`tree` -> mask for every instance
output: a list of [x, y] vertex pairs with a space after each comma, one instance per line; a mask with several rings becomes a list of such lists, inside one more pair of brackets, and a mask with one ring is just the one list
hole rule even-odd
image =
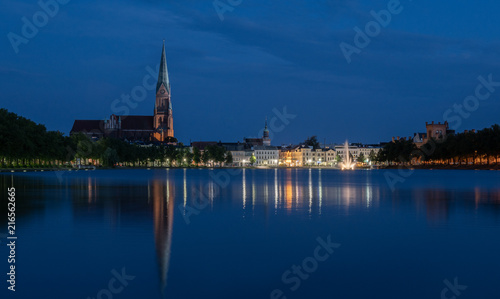
[[99, 145], [94, 143], [84, 134], [80, 132], [71, 136], [72, 147], [75, 153], [75, 158], [79, 158], [84, 159], [91, 158], [95, 156], [100, 154], [99, 151]]
[[369, 160], [373, 162], [376, 162], [377, 160], [377, 156], [374, 151], [375, 150], [371, 150], [369, 156]]
[[492, 131], [492, 149], [495, 157], [495, 161], [498, 165], [498, 157], [500, 154], [500, 126], [497, 124], [496, 124], [491, 127]]
[[167, 137], [166, 137], [164, 142], [170, 144], [176, 143], [179, 141], [176, 138], [169, 136]]
[[210, 145], [205, 148], [206, 153], [207, 151], [208, 153], [209, 159], [212, 160], [220, 165], [225, 161], [225, 157], [226, 151], [224, 147], [216, 145]]
[[415, 155], [417, 151], [417, 147], [412, 140], [407, 140], [401, 139], [396, 141], [386, 144], [383, 149], [379, 152], [378, 161], [385, 161], [403, 163], [410, 162]]
[[192, 165], [193, 161], [194, 154], [192, 153], [188, 150], [186, 150], [185, 157], [185, 162], [187, 166], [188, 166]]
[[364, 163], [365, 161], [365, 157], [363, 153], [361, 152], [358, 157], [357, 160], [357, 162]]
[[227, 152], [226, 157], [225, 163], [228, 164], [232, 164], [233, 162], [233, 157], [231, 152]]
[[196, 147], [194, 147], [193, 150], [193, 160], [196, 165], [200, 165], [199, 164], [201, 161], [201, 151]]
[[169, 167], [170, 165], [171, 167], [173, 160], [174, 162], [177, 156], [177, 149], [172, 145], [167, 145], [167, 147], [165, 149], [165, 153], [164, 155], [167, 161]]
[[308, 137], [304, 142], [304, 144], [308, 146], [312, 146], [314, 150], [315, 149], [319, 149], [320, 148], [320, 144], [318, 140], [317, 141], [317, 136], [310, 136], [312, 137]]
[[337, 163], [341, 163], [343, 160], [342, 156], [341, 156], [338, 154], [337, 153], [335, 160]]
[[250, 164], [253, 166], [256, 161], [256, 158], [254, 154], [252, 152], [252, 156], [250, 158]]
[[182, 147], [177, 149], [176, 154], [175, 161], [176, 159], [176, 166], [179, 166], [183, 164], [184, 160], [185, 158], [186, 160], [186, 148], [185, 148]]
[[111, 148], [107, 148], [104, 152], [102, 156], [102, 159], [103, 165], [109, 167], [109, 166], [114, 167], [116, 163], [118, 163], [119, 162], [118, 155], [116, 150]]
[[209, 162], [211, 158], [208, 150], [205, 147], [205, 150], [204, 150], [201, 158], [203, 163], [206, 167]]

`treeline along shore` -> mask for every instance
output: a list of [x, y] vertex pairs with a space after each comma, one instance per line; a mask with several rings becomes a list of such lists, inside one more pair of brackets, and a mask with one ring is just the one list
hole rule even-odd
[[112, 138], [103, 138], [97, 141], [93, 141], [83, 134], [75, 134], [69, 137], [60, 132], [52, 131], [47, 131], [45, 126], [34, 122], [4, 109], [0, 109], [0, 168], [61, 168], [74, 167], [75, 164], [108, 167], [119, 165], [127, 167], [146, 167], [151, 166], [184, 167], [205, 163], [214, 166], [219, 166], [225, 163], [232, 163], [232, 155], [221, 146], [210, 146], [202, 153], [196, 148], [191, 151], [181, 144], [175, 145], [159, 145], [143, 146]]
[[469, 169], [498, 169], [500, 152], [500, 126], [496, 124], [490, 127], [480, 130], [448, 135], [445, 138], [431, 139], [425, 144], [418, 148], [412, 140], [406, 140], [402, 139], [386, 144], [379, 153], [377, 160], [381, 162], [384, 161], [386, 167], [391, 167], [403, 165], [411, 165], [417, 168], [430, 168]]
[[[37, 123], [4, 109], [0, 109], [0, 168], [4, 169], [23, 168], [21, 169], [51, 168], [55, 169], [85, 166], [106, 167], [209, 167], [230, 165], [233, 161], [231, 153], [221, 146], [215, 145], [208, 146], [202, 151], [195, 147], [189, 147], [182, 144], [159, 144], [141, 145], [113, 138], [104, 138], [97, 140], [92, 140], [82, 133], [68, 136], [56, 131], [48, 131], [44, 125]], [[379, 153], [371, 159], [375, 166], [388, 168], [404, 166], [427, 169], [499, 169], [500, 143], [500, 126], [496, 124], [488, 128], [474, 132], [467, 132], [449, 135], [445, 138], [431, 139], [425, 144], [419, 147], [411, 140], [398, 140], [387, 143]], [[250, 165], [254, 164], [250, 158]]]

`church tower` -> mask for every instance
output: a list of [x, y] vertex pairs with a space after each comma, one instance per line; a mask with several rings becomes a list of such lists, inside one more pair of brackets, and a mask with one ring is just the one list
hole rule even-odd
[[169, 81], [165, 51], [165, 45], [163, 44], [158, 80], [156, 88], [156, 98], [154, 110], [154, 139], [161, 142], [170, 142], [170, 137], [174, 138], [173, 121], [171, 95], [171, 89]]
[[268, 146], [272, 145], [271, 144], [271, 141], [267, 124], [267, 118], [266, 116], [265, 127], [263, 133], [263, 145]]

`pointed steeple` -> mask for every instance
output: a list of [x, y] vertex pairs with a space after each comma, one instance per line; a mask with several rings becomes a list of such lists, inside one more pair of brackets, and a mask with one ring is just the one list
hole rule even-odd
[[162, 84], [164, 85], [167, 90], [169, 94], [171, 93], [167, 67], [165, 49], [165, 45], [163, 42], [163, 46], [162, 50], [160, 67], [159, 72], [158, 80], [156, 90], [156, 92], [158, 92]]

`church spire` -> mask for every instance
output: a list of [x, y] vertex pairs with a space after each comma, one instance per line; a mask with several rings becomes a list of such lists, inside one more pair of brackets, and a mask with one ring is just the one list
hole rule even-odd
[[167, 90], [169, 94], [171, 93], [167, 67], [165, 51], [165, 45], [163, 42], [163, 46], [162, 50], [160, 67], [159, 72], [158, 80], [156, 90], [156, 92], [158, 92], [162, 84], [164, 85]]

